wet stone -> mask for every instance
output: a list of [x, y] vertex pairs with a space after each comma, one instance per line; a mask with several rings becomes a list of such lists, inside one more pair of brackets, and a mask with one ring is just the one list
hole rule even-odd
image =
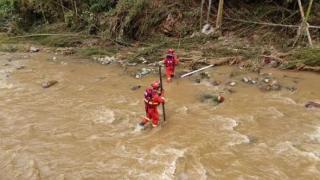
[[32, 53], [39, 52], [40, 50], [41, 49], [31, 46], [29, 51]]
[[152, 71], [152, 69], [147, 68], [143, 68], [138, 72], [137, 72], [135, 77], [138, 79], [144, 76], [146, 76], [146, 75], [151, 73]]
[[245, 77], [243, 77], [242, 80], [244, 83], [249, 83], [249, 78]]
[[230, 82], [227, 84], [230, 86], [235, 86], [237, 83], [234, 81]]

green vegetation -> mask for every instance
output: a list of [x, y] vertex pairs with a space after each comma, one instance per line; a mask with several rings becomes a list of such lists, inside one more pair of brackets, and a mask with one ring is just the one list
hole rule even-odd
[[320, 66], [320, 49], [318, 48], [303, 48], [301, 49], [296, 49], [289, 54], [286, 58], [288, 62], [282, 65], [282, 68], [285, 69], [296, 69], [302, 66]]
[[109, 49], [103, 48], [96, 47], [92, 48], [82, 48], [77, 50], [77, 54], [78, 53], [83, 56], [87, 57], [98, 56], [102, 56], [106, 55], [110, 56], [115, 54], [116, 53], [116, 49], [107, 48]]

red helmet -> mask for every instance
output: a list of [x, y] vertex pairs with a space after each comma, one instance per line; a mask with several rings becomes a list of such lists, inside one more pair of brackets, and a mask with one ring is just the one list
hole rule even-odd
[[171, 48], [169, 49], [168, 50], [168, 54], [174, 54], [175, 52], [175, 50]]
[[156, 81], [151, 84], [151, 85], [153, 89], [159, 89], [160, 85], [161, 84], [157, 81]]
[[218, 97], [218, 102], [222, 103], [223, 101], [224, 103], [224, 97], [220, 95]]
[[169, 58], [170, 57], [174, 57], [173, 54], [168, 53], [168, 54], [165, 56]]

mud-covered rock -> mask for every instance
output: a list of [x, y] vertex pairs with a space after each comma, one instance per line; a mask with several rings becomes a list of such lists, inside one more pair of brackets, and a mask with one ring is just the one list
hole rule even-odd
[[201, 79], [199, 78], [197, 78], [193, 81], [196, 83], [201, 83]]
[[43, 88], [48, 88], [52, 86], [57, 84], [59, 82], [55, 80], [51, 80], [49, 81], [43, 82], [42, 85]]
[[17, 66], [16, 69], [19, 70], [25, 69], [25, 66], [21, 65], [19, 66]]
[[208, 72], [201, 72], [200, 74], [200, 78], [203, 79], [210, 79], [210, 76]]
[[133, 91], [137, 90], [141, 88], [141, 85], [137, 85], [135, 86], [134, 86], [130, 89]]
[[212, 82], [212, 85], [214, 86], [218, 86], [223, 82], [216, 80]]
[[260, 84], [259, 87], [260, 90], [265, 92], [270, 91], [272, 90], [272, 86], [269, 84]]
[[297, 88], [293, 86], [286, 86], [285, 89], [287, 89], [289, 91], [293, 92], [297, 90]]

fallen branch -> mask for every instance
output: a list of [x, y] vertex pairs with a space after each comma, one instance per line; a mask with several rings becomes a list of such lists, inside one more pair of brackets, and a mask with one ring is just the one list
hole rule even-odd
[[261, 57], [276, 61], [280, 63], [283, 63], [284, 61], [284, 60], [278, 57], [265, 55], [261, 55]]
[[304, 67], [303, 66], [301, 70], [305, 71], [309, 71], [316, 72], [320, 73], [320, 67], [319, 67], [305, 66]]

